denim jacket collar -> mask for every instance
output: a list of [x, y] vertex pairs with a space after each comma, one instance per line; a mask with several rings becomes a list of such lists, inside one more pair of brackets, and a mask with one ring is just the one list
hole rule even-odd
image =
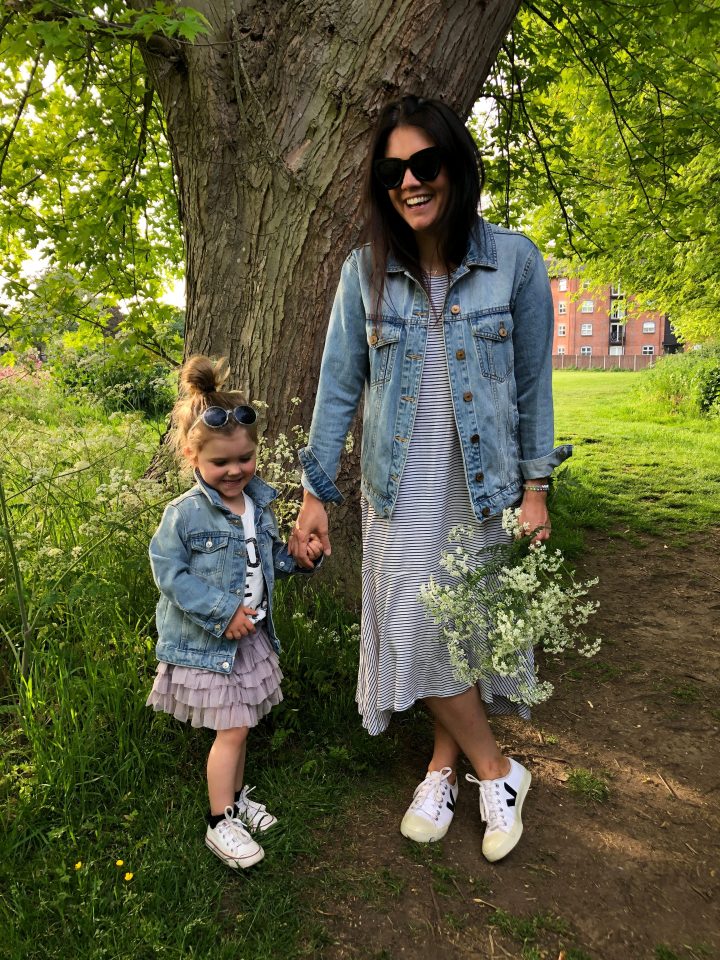
[[[246, 485], [245, 491], [255, 504], [258, 510], [262, 510], [277, 497], [277, 491], [255, 474]], [[212, 504], [227, 513], [232, 512], [223, 502], [218, 491], [206, 484], [196, 467], [194, 473], [195, 479], [199, 488]]]
[[[466, 255], [452, 277], [456, 278], [472, 266], [480, 266], [498, 270], [498, 262], [496, 244], [492, 229], [484, 219], [478, 218], [476, 227], [471, 231]], [[406, 268], [390, 253], [387, 263], [387, 273], [404, 272]]]

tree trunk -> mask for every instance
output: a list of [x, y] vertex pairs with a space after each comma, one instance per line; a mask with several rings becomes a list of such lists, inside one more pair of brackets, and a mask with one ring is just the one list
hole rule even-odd
[[[183, 47], [180, 58], [174, 61], [145, 52], [146, 61], [162, 103], [178, 182], [187, 261], [186, 352], [229, 356], [235, 384], [268, 404], [265, 433], [272, 440], [299, 420], [309, 426], [327, 321], [342, 261], [357, 241], [360, 227], [358, 207], [361, 172], [371, 127], [384, 102], [406, 91], [441, 98], [465, 117], [469, 113], [521, 0], [405, 0], [368, 5], [367, 0], [236, 0], [233, 4], [190, 0], [210, 21], [211, 33]], [[349, 500], [333, 513], [331, 534], [335, 554], [359, 557], [358, 444], [343, 466], [341, 485]], [[347, 562], [332, 563], [336, 570], [349, 568]]]

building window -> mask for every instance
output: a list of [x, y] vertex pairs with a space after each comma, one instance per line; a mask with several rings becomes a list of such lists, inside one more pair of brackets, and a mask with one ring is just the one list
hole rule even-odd
[[655, 333], [656, 329], [656, 325], [654, 321], [644, 321], [643, 324], [642, 331], [644, 334], [648, 334]]
[[611, 319], [620, 320], [624, 319], [626, 316], [626, 310], [624, 306], [621, 302], [616, 301], [612, 303], [610, 315]]
[[558, 324], [557, 334], [560, 338], [566, 336], [567, 329], [566, 324]]
[[592, 300], [586, 300], [582, 302], [581, 309], [581, 313], [592, 313], [594, 310], [594, 304]]
[[592, 323], [582, 323], [580, 331], [582, 336], [588, 336], [592, 335], [593, 327]]
[[560, 301], [558, 304], [558, 313], [561, 315], [567, 315], [567, 301]]
[[611, 296], [619, 298], [625, 295], [620, 283], [616, 283], [611, 286]]
[[568, 287], [568, 283], [567, 278], [558, 278], [558, 291], [567, 291]]
[[592, 355], [592, 347], [590, 346], [581, 346], [580, 351], [581, 355], [585, 356], [589, 356]]
[[642, 345], [642, 355], [654, 355], [654, 345]]
[[560, 345], [562, 346], [558, 346], [557, 350], [557, 354], [560, 355], [565, 355], [566, 350], [565, 346]]

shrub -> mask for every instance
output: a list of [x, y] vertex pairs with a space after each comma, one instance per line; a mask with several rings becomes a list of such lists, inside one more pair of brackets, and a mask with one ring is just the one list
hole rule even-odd
[[654, 366], [646, 370], [642, 375], [640, 391], [644, 398], [648, 398], [673, 412], [693, 416], [720, 415], [720, 345], [715, 344], [685, 353], [661, 357]]
[[68, 395], [84, 392], [100, 404], [104, 412], [135, 411], [154, 417], [166, 414], [173, 406], [175, 394], [170, 382], [170, 369], [166, 364], [150, 356], [141, 348], [111, 343], [97, 347], [63, 348], [51, 357], [51, 370], [59, 386]]

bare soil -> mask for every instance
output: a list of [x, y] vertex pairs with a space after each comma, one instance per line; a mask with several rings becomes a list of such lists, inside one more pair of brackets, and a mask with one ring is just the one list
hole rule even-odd
[[[398, 824], [427, 763], [427, 742], [410, 733], [405, 757], [383, 784], [375, 781], [347, 813], [343, 832], [325, 841], [320, 858], [307, 865], [312, 910], [319, 926], [323, 960], [420, 960], [469, 957], [568, 960], [684, 960], [720, 957], [720, 629], [720, 530], [712, 530], [680, 544], [647, 538], [640, 543], [596, 534], [587, 544], [584, 573], [599, 576], [601, 606], [592, 628], [605, 642], [595, 661], [549, 664], [543, 673], [556, 683], [555, 697], [535, 711], [532, 724], [506, 719], [491, 721], [503, 747], [529, 767], [534, 780], [524, 808], [525, 831], [520, 845], [502, 862], [493, 866], [483, 860], [476, 788], [462, 782], [455, 821], [441, 844], [416, 845], [399, 835]], [[572, 790], [573, 771], [585, 769], [609, 788], [606, 800]]]

